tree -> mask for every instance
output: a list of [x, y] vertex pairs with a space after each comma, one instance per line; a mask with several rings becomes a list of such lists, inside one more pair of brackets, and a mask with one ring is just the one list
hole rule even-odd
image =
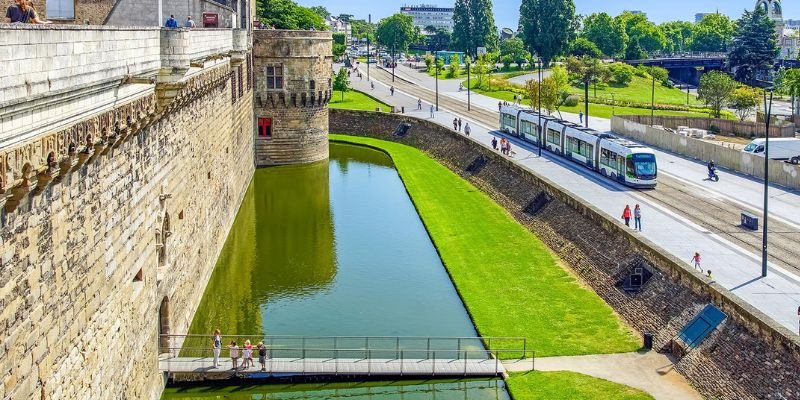
[[346, 33], [332, 33], [333, 42], [332, 51], [334, 57], [338, 59], [345, 54], [346, 50]]
[[495, 24], [491, 0], [470, 0], [468, 4], [470, 10], [472, 30], [472, 43], [473, 47], [485, 47], [490, 53], [498, 50], [498, 31]]
[[557, 84], [559, 91], [563, 91], [567, 90], [570, 82], [569, 77], [568, 71], [564, 67], [560, 65], [555, 65], [557, 66], [552, 67], [550, 76], [554, 79]]
[[434, 64], [434, 58], [431, 54], [427, 54], [424, 59], [424, 61], [426, 68], [426, 72], [430, 74], [433, 70]]
[[520, 9], [520, 19], [519, 23], [521, 36], [526, 46], [531, 53], [540, 56], [546, 66], [553, 58], [564, 53], [570, 41], [574, 35], [575, 7], [572, 0], [523, 0]]
[[315, 13], [323, 18], [327, 18], [331, 15], [329, 11], [323, 6], [314, 6], [309, 8]]
[[500, 45], [500, 53], [501, 57], [509, 56], [513, 62], [520, 63], [526, 59], [530, 60], [531, 55], [525, 48], [524, 42], [519, 37], [515, 37], [503, 41]]
[[783, 77], [783, 84], [787, 93], [791, 96], [796, 97], [800, 96], [800, 69], [794, 68], [796, 69], [790, 69], [786, 71]]
[[[448, 49], [450, 46], [451, 41], [451, 37], [450, 33], [443, 29], [439, 28], [434, 28], [433, 31], [429, 31], [430, 33], [426, 40], [429, 51], [433, 52]], [[425, 29], [428, 31], [428, 28]]]
[[712, 110], [712, 115], [717, 118], [720, 118], [722, 108], [738, 85], [733, 79], [724, 72], [716, 71], [711, 71], [701, 76], [698, 92], [699, 99], [705, 102]]
[[726, 52], [728, 43], [731, 43], [733, 36], [736, 31], [735, 24], [726, 16], [718, 13], [707, 15], [698, 23], [694, 27], [691, 39], [691, 50], [696, 51], [719, 52]]
[[666, 46], [666, 37], [663, 31], [657, 26], [648, 20], [645, 15], [626, 11], [616, 17], [616, 21], [624, 27], [628, 37], [628, 41], [625, 54], [626, 59], [639, 59], [646, 55], [646, 53], [661, 50]]
[[584, 27], [582, 35], [597, 46], [604, 55], [611, 57], [621, 56], [624, 52], [628, 38], [624, 26], [606, 13], [595, 13], [585, 18], [584, 23]]
[[370, 41], [375, 41], [375, 31], [376, 29], [374, 24], [371, 24], [364, 20], [351, 20], [350, 23], [351, 23], [352, 37], [358, 39], [369, 38]]
[[581, 57], [585, 56], [593, 58], [600, 58], [602, 54], [601, 50], [591, 41], [583, 37], [580, 37], [573, 41], [570, 47], [570, 54], [577, 57]]
[[468, 54], [474, 54], [475, 49], [472, 38], [473, 32], [472, 16], [471, 15], [468, 0], [456, 0], [453, 15], [453, 30], [451, 39], [453, 45], [456, 50], [464, 52]]
[[376, 33], [376, 38], [379, 43], [391, 50], [405, 52], [410, 44], [417, 38], [411, 16], [400, 13], [398, 13], [383, 19], [379, 22]]
[[665, 50], [672, 52], [682, 52], [688, 50], [692, 35], [694, 26], [690, 23], [686, 21], [672, 21], [661, 24], [660, 28], [664, 33], [667, 40]]
[[472, 71], [475, 75], [476, 79], [476, 88], [484, 88], [487, 83], [488, 79], [487, 79], [490, 69], [490, 63], [486, 54], [478, 57], [473, 65]]
[[772, 69], [779, 51], [777, 36], [774, 23], [767, 15], [761, 6], [752, 12], [746, 11], [742, 17], [737, 23], [737, 31], [732, 44], [728, 62], [735, 73], [736, 80], [750, 84], [755, 84], [760, 75], [765, 74]]
[[539, 102], [539, 95], [541, 92], [541, 103], [542, 109], [547, 110], [548, 114], [552, 114], [558, 106], [560, 94], [558, 84], [552, 77], [546, 77], [540, 82], [536, 80], [530, 80], [526, 82], [526, 94], [530, 101], [531, 107], [538, 108]]
[[300, 6], [292, 0], [263, 0], [258, 3], [259, 7], [257, 9], [259, 19], [266, 25], [272, 26], [278, 29], [308, 29], [312, 27], [318, 30], [325, 30], [326, 26], [322, 17], [311, 9]]
[[740, 120], [743, 121], [755, 111], [758, 107], [760, 99], [760, 94], [755, 88], [743, 85], [734, 90], [729, 97], [729, 104], [735, 111]]
[[450, 59], [447, 76], [450, 78], [455, 78], [459, 76], [461, 72], [460, 59], [457, 54], [453, 54]]
[[336, 75], [333, 84], [333, 90], [341, 92], [342, 101], [344, 101], [344, 93], [350, 90], [349, 84], [349, 80], [346, 68], [341, 68]]
[[635, 73], [635, 69], [631, 66], [627, 64], [621, 63], [615, 63], [608, 66], [612, 76], [611, 80], [615, 83], [620, 86], [627, 86], [633, 79]]

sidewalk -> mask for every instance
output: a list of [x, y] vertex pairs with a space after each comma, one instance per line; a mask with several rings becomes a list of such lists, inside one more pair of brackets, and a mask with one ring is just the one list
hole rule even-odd
[[[507, 137], [512, 143], [516, 161], [554, 182], [605, 212], [614, 219], [618, 218], [626, 204], [641, 204], [643, 211], [643, 235], [677, 258], [685, 260], [687, 264], [696, 250], [703, 255], [703, 270], [712, 270], [715, 281], [793, 332], [799, 332], [797, 310], [800, 303], [800, 278], [773, 265], [768, 278], [761, 278], [760, 255], [753, 254], [708, 231], [644, 196], [639, 192], [620, 185], [580, 166], [545, 151], [540, 159], [536, 148], [515, 138]], [[354, 89], [363, 91], [391, 105], [404, 106], [408, 115], [431, 120], [429, 111], [430, 103], [423, 103], [423, 111], [416, 111], [417, 100], [398, 90], [390, 97], [388, 86], [377, 81], [374, 90], [370, 90], [368, 80], [360, 81], [352, 81]], [[500, 138], [503, 134], [494, 131], [495, 126], [485, 126], [463, 115], [457, 115], [441, 108], [432, 120], [440, 125], [451, 128], [453, 119], [459, 117], [472, 128], [471, 139], [489, 148], [492, 137]], [[730, 185], [715, 187], [715, 190], [731, 190], [732, 197], [743, 202], [755, 202], [757, 183], [735, 175], [723, 173], [721, 181], [730, 180]], [[776, 199], [773, 210], [784, 208], [782, 218], [796, 222], [800, 221], [800, 212], [794, 212], [797, 194], [776, 190], [774, 196], [788, 199], [782, 203]], [[660, 163], [661, 170], [667, 173], [688, 176], [683, 170], [688, 163], [690, 169], [703, 167], [684, 160], [680, 167], [663, 159]], [[498, 101], [489, 97], [472, 94], [472, 102], [474, 106], [492, 103], [486, 108], [496, 110]], [[609, 121], [592, 118], [589, 125], [600, 128]], [[466, 97], [466, 92], [460, 93], [456, 91], [445, 95]], [[669, 154], [657, 155], [669, 160]], [[568, 119], [572, 116], [563, 114]]]

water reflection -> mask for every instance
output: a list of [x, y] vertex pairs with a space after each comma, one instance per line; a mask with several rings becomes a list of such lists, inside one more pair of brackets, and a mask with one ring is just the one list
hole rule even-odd
[[248, 387], [196, 388], [187, 389], [169, 388], [165, 394], [165, 398], [176, 400], [214, 400], [218, 399], [233, 400], [335, 399], [366, 400], [506, 400], [510, 398], [506, 391], [503, 380], [494, 379], [490, 380], [385, 382], [285, 385], [269, 385]]

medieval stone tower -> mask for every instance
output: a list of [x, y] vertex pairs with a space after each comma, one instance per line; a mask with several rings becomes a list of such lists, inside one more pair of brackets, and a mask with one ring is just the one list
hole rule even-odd
[[330, 32], [307, 31], [255, 30], [253, 43], [255, 84], [254, 115], [256, 120], [255, 141], [255, 166], [266, 166], [312, 162], [328, 158], [328, 105], [332, 89], [332, 37]]

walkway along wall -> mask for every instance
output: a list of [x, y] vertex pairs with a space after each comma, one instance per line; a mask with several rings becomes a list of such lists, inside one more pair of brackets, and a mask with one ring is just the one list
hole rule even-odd
[[[506, 159], [486, 146], [481, 146], [445, 128], [427, 121], [399, 115], [331, 109], [330, 132], [367, 136], [404, 143], [422, 150], [484, 191], [545, 242], [554, 251], [636, 330], [655, 333], [655, 349], [665, 349], [684, 324], [709, 302], [721, 307], [730, 317], [702, 344], [679, 361], [675, 367], [708, 398], [742, 399], [800, 399], [800, 377], [797, 373], [800, 362], [800, 341], [795, 335], [718, 285], [693, 272], [680, 260], [666, 254], [654, 244], [629, 230], [594, 207], [529, 170]], [[628, 293], [621, 289], [622, 282], [637, 265], [654, 274], [639, 293]], [[397, 137], [392, 134], [402, 121], [413, 124], [407, 136]], [[542, 208], [537, 207], [535, 199], [541, 195], [547, 200]]]
[[[685, 126], [691, 128], [698, 129], [709, 130], [713, 127], [719, 128], [720, 132], [746, 138], [757, 137], [764, 137], [765, 127], [764, 123], [756, 123], [748, 121], [741, 121], [715, 118], [695, 117], [669, 116], [629, 115], [620, 117], [643, 124], [654, 125], [658, 125], [673, 129], [677, 129], [678, 126]], [[777, 121], [770, 126], [770, 137], [794, 137], [795, 131], [795, 126], [790, 123], [782, 121]]]
[[[614, 133], [630, 138], [637, 141], [685, 156], [704, 161], [715, 160], [718, 166], [757, 178], [763, 179], [764, 173], [764, 158], [697, 139], [671, 133], [636, 121], [627, 116], [616, 116], [612, 118], [611, 129]], [[769, 164], [770, 179], [772, 183], [794, 189], [800, 189], [800, 166], [794, 165], [780, 161], [771, 160]]]

